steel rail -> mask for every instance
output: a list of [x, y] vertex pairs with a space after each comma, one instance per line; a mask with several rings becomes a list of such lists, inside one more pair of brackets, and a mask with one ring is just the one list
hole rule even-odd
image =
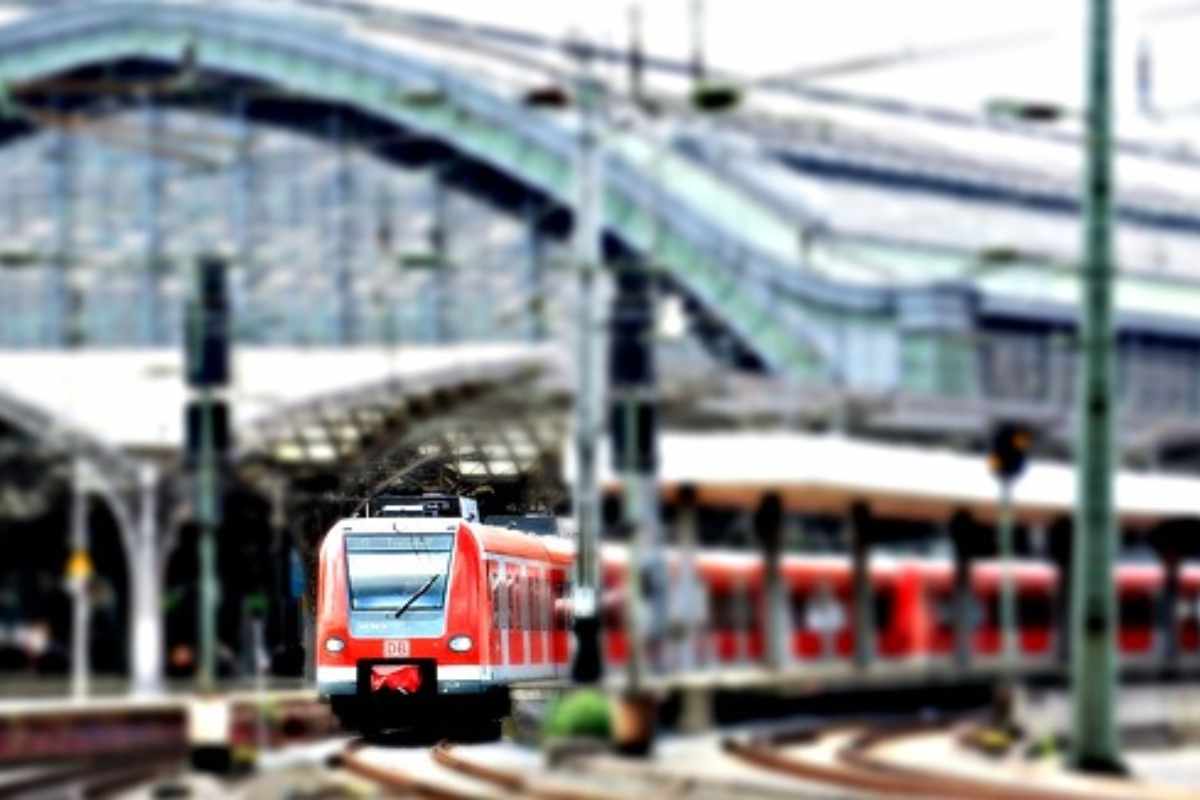
[[151, 757], [149, 761], [142, 759], [138, 764], [115, 763], [105, 758], [98, 758], [56, 769], [51, 769], [6, 783], [0, 784], [0, 798], [17, 798], [46, 793], [50, 790], [76, 788], [78, 796], [87, 797], [105, 796], [122, 789], [176, 770], [183, 762], [182, 755], [173, 754], [164, 756]]
[[339, 757], [340, 766], [357, 775], [390, 791], [400, 792], [434, 800], [478, 800], [480, 795], [436, 784], [425, 778], [419, 777], [371, 763], [357, 754], [369, 744], [361, 739], [348, 744]]
[[[795, 735], [784, 734], [748, 741], [729, 739], [722, 743], [725, 751], [747, 762], [778, 773], [849, 789], [899, 797], [918, 797], [933, 800], [951, 800], [955, 798], [975, 800], [1083, 800], [1091, 795], [1081, 792], [1005, 782], [986, 778], [972, 778], [940, 770], [899, 764], [872, 754], [873, 749], [888, 742], [916, 735], [924, 735], [944, 724], [919, 724], [876, 729], [864, 728], [836, 751], [834, 763], [825, 763], [782, 752], [781, 746], [795, 741]], [[839, 725], [804, 733], [816, 740], [848, 731], [845, 725]]]

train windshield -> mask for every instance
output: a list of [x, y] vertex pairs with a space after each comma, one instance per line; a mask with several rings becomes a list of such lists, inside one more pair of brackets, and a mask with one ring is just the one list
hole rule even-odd
[[347, 535], [346, 548], [352, 610], [369, 611], [398, 610], [410, 604], [410, 612], [442, 609], [446, 592], [453, 539], [452, 534], [421, 534], [379, 535]]

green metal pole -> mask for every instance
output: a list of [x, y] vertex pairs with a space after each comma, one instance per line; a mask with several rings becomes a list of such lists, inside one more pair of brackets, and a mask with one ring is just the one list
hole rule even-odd
[[200, 688], [206, 692], [215, 688], [216, 676], [216, 615], [217, 609], [216, 542], [215, 529], [217, 522], [216, 497], [216, 468], [214, 455], [211, 393], [206, 390], [202, 396], [201, 449], [197, 488], [198, 520], [200, 526], [199, 549], [200, 591], [199, 613], [200, 655], [198, 676]]
[[1112, 574], [1115, 544], [1112, 490], [1113, 452], [1111, 411], [1113, 359], [1112, 300], [1113, 267], [1111, 217], [1112, 193], [1111, 147], [1110, 0], [1091, 0], [1089, 20], [1087, 130], [1084, 206], [1084, 234], [1082, 352], [1082, 389], [1079, 393], [1080, 450], [1077, 465], [1078, 489], [1073, 570], [1072, 623], [1072, 665], [1073, 711], [1072, 762], [1076, 768], [1091, 771], [1117, 771], [1122, 770], [1114, 711], [1116, 664], [1114, 641], [1115, 601]]

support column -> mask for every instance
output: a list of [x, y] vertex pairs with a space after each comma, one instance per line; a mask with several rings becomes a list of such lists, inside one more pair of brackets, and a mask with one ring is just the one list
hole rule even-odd
[[958, 510], [950, 520], [949, 531], [952, 540], [954, 556], [954, 574], [953, 597], [955, 645], [955, 659], [957, 667], [964, 670], [970, 667], [973, 648], [974, 622], [974, 598], [971, 585], [971, 561], [976, 549], [975, 537], [979, 534], [973, 520], [967, 512]]
[[89, 549], [88, 510], [85, 465], [80, 457], [74, 457], [72, 473], [70, 519], [71, 554], [67, 570], [73, 596], [71, 640], [72, 645], [71, 668], [71, 680], [72, 696], [77, 699], [85, 698], [89, 693], [90, 673], [90, 636], [91, 606], [90, 599], [91, 569]]
[[163, 689], [163, 655], [164, 641], [161, 590], [162, 575], [157, 494], [158, 490], [158, 470], [153, 464], [147, 462], [141, 466], [139, 475], [140, 513], [130, 565], [131, 589], [131, 619], [129, 649], [133, 694], [142, 696], [162, 694]]
[[575, 319], [576, 323], [576, 388], [574, 425], [576, 472], [573, 490], [578, 540], [574, 602], [577, 649], [571, 677], [578, 683], [598, 683], [602, 673], [599, 645], [599, 624], [597, 602], [601, 508], [598, 480], [598, 441], [604, 422], [605, 373], [604, 368], [604, 326], [600, 318], [602, 250], [601, 189], [605, 179], [596, 128], [595, 88], [591, 80], [589, 58], [583, 57], [580, 64], [579, 93], [581, 120], [577, 153], [573, 243], [576, 265]]
[[859, 668], [866, 668], [872, 661], [875, 654], [873, 593], [869, 568], [869, 553], [873, 523], [869, 505], [864, 502], [857, 502], [851, 508], [850, 517], [849, 540], [851, 551], [853, 598], [853, 615], [855, 662]]
[[770, 491], [762, 497], [754, 519], [754, 530], [763, 551], [764, 565], [763, 599], [764, 651], [765, 664], [770, 668], [780, 670], [786, 668], [790, 662], [789, 622], [788, 617], [789, 609], [787, 588], [781, 573], [783, 507], [779, 494]]
[[163, 319], [161, 284], [164, 272], [161, 221], [161, 209], [164, 193], [164, 172], [161, 154], [162, 146], [163, 120], [161, 108], [151, 99], [147, 99], [144, 110], [147, 147], [142, 157], [144, 166], [141, 223], [145, 235], [143, 263], [139, 278], [138, 319], [139, 325], [138, 338], [146, 347], [164, 344], [166, 335]]

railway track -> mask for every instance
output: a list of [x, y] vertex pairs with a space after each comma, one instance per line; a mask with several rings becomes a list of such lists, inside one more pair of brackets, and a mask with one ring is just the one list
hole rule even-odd
[[184, 765], [181, 755], [140, 757], [136, 763], [100, 759], [63, 766], [28, 771], [12, 780], [0, 782], [0, 798], [100, 798], [109, 797], [137, 785], [178, 771]]
[[752, 734], [747, 737], [697, 739], [661, 746], [658, 758], [646, 761], [592, 753], [573, 754], [547, 766], [537, 753], [498, 745], [478, 747], [449, 745], [403, 749], [380, 747], [357, 741], [346, 748], [340, 762], [348, 770], [394, 794], [438, 800], [479, 800], [483, 798], [534, 798], [538, 800], [610, 800], [649, 796], [659, 800], [781, 800], [796, 797], [847, 798], [921, 798], [925, 800], [1083, 800], [1087, 798], [1179, 800], [1192, 794], [1128, 780], [1092, 778], [1010, 762], [1007, 766], [981, 760], [977, 771], [954, 763], [971, 760], [957, 745], [956, 727], [936, 725], [874, 727], [857, 724], [778, 734]]
[[625, 800], [636, 797], [653, 797], [662, 800], [781, 800], [807, 796], [827, 798], [835, 795], [798, 784], [759, 783], [746, 779], [730, 779], [666, 769], [637, 761], [606, 756], [582, 755], [569, 757], [550, 769], [537, 759], [521, 764], [506, 763], [501, 766], [474, 749], [456, 747], [445, 743], [417, 751], [402, 751], [403, 755], [389, 759], [377, 748], [358, 741], [346, 748], [340, 764], [352, 773], [377, 784], [389, 792], [435, 800], [480, 800], [484, 798], [532, 798], [536, 800]]
[[935, 751], [918, 760], [887, 753], [910, 740], [950, 734], [947, 725], [922, 725], [876, 729], [854, 726], [838, 726], [810, 732], [745, 740], [726, 739], [723, 745], [726, 751], [748, 763], [783, 774], [875, 797], [907, 797], [931, 800], [1091, 800], [1095, 798], [1148, 798], [1181, 800], [1187, 793], [1125, 780], [1094, 778], [1056, 773], [1035, 774], [1031, 769], [1021, 781], [1016, 771], [1002, 777], [981, 770], [979, 775], [968, 775], [964, 770], [924, 765], [945, 763]]

